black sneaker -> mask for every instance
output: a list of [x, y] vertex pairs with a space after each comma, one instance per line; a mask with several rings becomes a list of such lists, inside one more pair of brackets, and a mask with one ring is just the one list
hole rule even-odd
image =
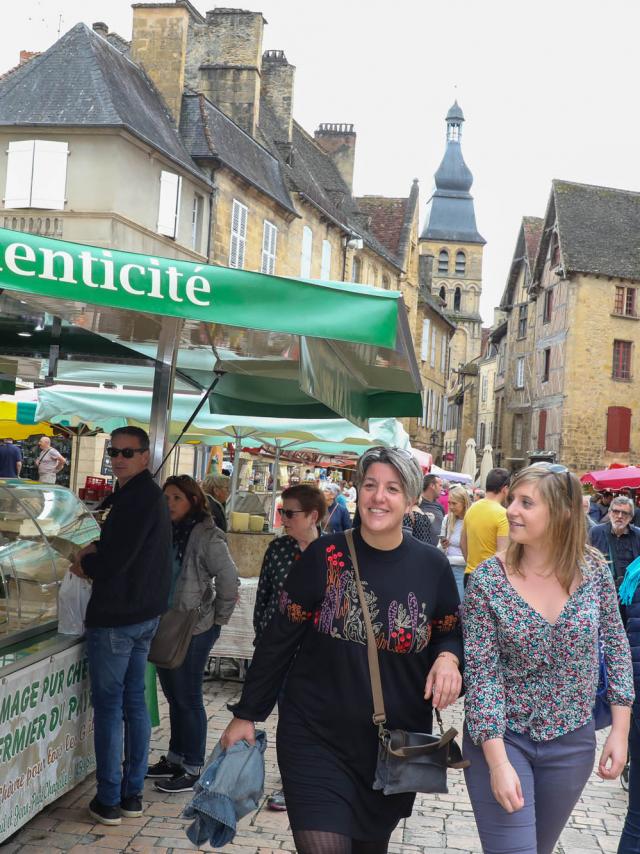
[[120, 805], [108, 806], [101, 803], [95, 796], [90, 803], [88, 809], [91, 816], [99, 823], [110, 826], [121, 825], [121, 810]]
[[145, 775], [146, 778], [165, 778], [174, 776], [182, 771], [181, 767], [169, 761], [166, 756], [161, 756], [161, 759], [156, 763], [148, 768], [147, 772]]
[[196, 783], [199, 779], [199, 775], [190, 774], [185, 771], [171, 778], [158, 781], [154, 784], [156, 790], [167, 793], [175, 793], [191, 791]]
[[122, 799], [120, 806], [121, 814], [128, 818], [139, 817], [143, 815], [143, 810], [142, 797], [138, 795], [139, 796], [130, 796]]

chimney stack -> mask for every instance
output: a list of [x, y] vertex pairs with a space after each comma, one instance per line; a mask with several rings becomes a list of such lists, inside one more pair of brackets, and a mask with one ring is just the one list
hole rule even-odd
[[353, 175], [354, 171], [356, 135], [353, 124], [321, 124], [314, 134], [316, 141], [325, 152], [330, 156], [351, 193], [353, 187]]
[[295, 67], [288, 62], [283, 50], [268, 50], [263, 54], [262, 61], [261, 96], [272, 110], [277, 120], [279, 135], [275, 142], [292, 143], [292, 124], [293, 98]]
[[40, 55], [40, 52], [35, 51], [21, 50], [19, 56], [19, 64], [22, 65], [30, 60], [35, 57]]
[[421, 254], [419, 257], [419, 270], [418, 275], [419, 289], [426, 294], [431, 294], [432, 290], [432, 281], [434, 256], [429, 254]]
[[93, 31], [104, 38], [108, 38], [107, 37], [109, 33], [109, 29], [107, 24], [103, 22], [93, 22], [92, 27]]

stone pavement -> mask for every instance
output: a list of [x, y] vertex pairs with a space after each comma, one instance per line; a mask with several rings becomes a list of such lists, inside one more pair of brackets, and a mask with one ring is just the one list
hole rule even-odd
[[[0, 847], [0, 854], [50, 854], [54, 851], [82, 854], [93, 852], [147, 852], [155, 854], [198, 850], [188, 840], [183, 829], [186, 823], [180, 817], [181, 810], [190, 797], [188, 793], [172, 796], [156, 792], [150, 782], [146, 783], [144, 797], [146, 807], [144, 816], [136, 819], [123, 819], [120, 827], [107, 827], [94, 823], [87, 813], [87, 806], [94, 793], [94, 779], [89, 779], [49, 806]], [[470, 806], [461, 772], [451, 772], [450, 795], [418, 795], [413, 815], [395, 830], [390, 848], [391, 854], [440, 854], [481, 851]], [[593, 775], [562, 837], [556, 854], [577, 854], [595, 852], [616, 852], [626, 805], [626, 796], [618, 783], [605, 783]], [[259, 810], [242, 821], [234, 842], [224, 848], [225, 854], [271, 854], [295, 851], [286, 814], [269, 812], [264, 803]], [[225, 705], [239, 694], [240, 686], [233, 682], [209, 682], [205, 684], [206, 704], [209, 721], [208, 747], [213, 748], [230, 717]], [[275, 714], [266, 725], [271, 747], [267, 751], [267, 794], [278, 787], [279, 779], [274, 750]], [[168, 709], [161, 698], [161, 724], [152, 734], [153, 761], [168, 747]], [[452, 714], [445, 713], [445, 724], [451, 722], [461, 729], [461, 705], [460, 701]]]

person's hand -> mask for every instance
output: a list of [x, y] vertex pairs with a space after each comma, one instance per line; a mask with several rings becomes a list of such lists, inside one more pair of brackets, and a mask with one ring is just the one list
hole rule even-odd
[[443, 653], [437, 657], [427, 677], [424, 696], [425, 700], [432, 699], [433, 707], [439, 710], [444, 710], [458, 699], [462, 686], [462, 680], [456, 656], [449, 653]]
[[511, 813], [518, 811], [524, 807], [524, 799], [520, 781], [517, 772], [507, 759], [490, 769], [490, 774], [491, 790], [495, 799], [506, 812]]
[[225, 730], [220, 738], [220, 742], [224, 750], [227, 750], [236, 743], [242, 740], [246, 740], [249, 744], [255, 744], [255, 726], [253, 722], [234, 717]]
[[83, 570], [79, 560], [76, 560], [70, 565], [69, 570], [71, 573], [83, 579], [88, 579]]
[[620, 733], [613, 727], [604, 745], [600, 758], [596, 774], [603, 780], [612, 780], [617, 778], [621, 773], [626, 763], [628, 748], [628, 739], [626, 733]]
[[440, 542], [441, 544], [442, 549], [446, 551], [448, 548], [450, 544], [450, 542], [448, 538], [442, 538]]

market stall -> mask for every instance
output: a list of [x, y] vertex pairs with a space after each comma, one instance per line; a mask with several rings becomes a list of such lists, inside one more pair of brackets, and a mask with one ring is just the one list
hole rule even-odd
[[596, 491], [605, 490], [617, 491], [623, 488], [640, 489], [640, 467], [634, 466], [625, 466], [589, 472], [583, 475], [580, 479], [583, 484], [591, 485]]

